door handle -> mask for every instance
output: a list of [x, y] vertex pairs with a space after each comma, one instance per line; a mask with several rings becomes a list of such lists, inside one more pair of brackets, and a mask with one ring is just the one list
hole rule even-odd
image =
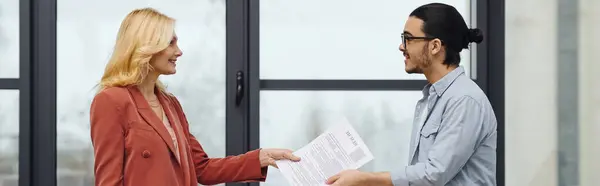
[[243, 73], [242, 71], [238, 71], [236, 74], [236, 106], [238, 106], [239, 107], [244, 96], [244, 78]]

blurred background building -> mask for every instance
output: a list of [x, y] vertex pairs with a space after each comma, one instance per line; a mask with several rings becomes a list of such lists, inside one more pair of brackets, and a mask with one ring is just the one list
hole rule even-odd
[[[54, 0], [0, 0], [0, 186], [93, 186], [93, 153], [89, 135], [89, 106], [111, 51], [120, 22], [134, 8], [153, 7], [177, 20], [177, 32], [184, 55], [178, 62], [178, 74], [164, 78], [169, 90], [181, 100], [192, 130], [211, 158], [238, 154], [261, 147], [301, 148], [341, 117], [349, 120], [375, 155], [375, 160], [361, 168], [367, 171], [386, 171], [407, 165], [409, 139], [416, 100], [421, 98], [420, 90], [426, 82], [424, 76], [405, 74], [402, 54], [398, 50], [405, 21], [412, 10], [421, 5], [432, 2], [442, 2], [456, 6], [471, 27], [482, 28], [485, 36], [484, 42], [463, 51], [461, 64], [489, 96], [499, 120], [498, 184], [509, 186], [600, 186], [597, 173], [600, 168], [600, 110], [600, 43], [600, 1], [592, 0], [439, 0], [381, 0], [377, 1], [355, 0], [195, 0], [161, 1], [157, 0], [102, 1]], [[278, 186], [288, 184], [275, 169], [271, 169], [266, 182], [259, 185]], [[243, 92], [240, 102], [236, 102], [237, 75], [242, 76]]]

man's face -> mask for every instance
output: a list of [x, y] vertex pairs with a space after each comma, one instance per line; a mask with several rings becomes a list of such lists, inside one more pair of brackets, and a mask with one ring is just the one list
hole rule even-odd
[[423, 73], [424, 69], [428, 68], [431, 64], [431, 56], [429, 52], [429, 47], [428, 43], [432, 38], [427, 38], [425, 34], [422, 30], [423, 21], [415, 17], [410, 17], [405, 24], [403, 35], [402, 44], [400, 44], [399, 49], [403, 54], [405, 58], [405, 71], [410, 74], [415, 73]]

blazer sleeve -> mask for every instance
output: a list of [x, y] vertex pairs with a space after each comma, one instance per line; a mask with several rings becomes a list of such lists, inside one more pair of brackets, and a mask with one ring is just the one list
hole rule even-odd
[[122, 118], [119, 106], [111, 99], [108, 94], [101, 92], [95, 96], [92, 102], [90, 112], [91, 134], [91, 139], [94, 151], [94, 166], [95, 186], [116, 186], [123, 185], [123, 170], [124, 142]]
[[183, 117], [183, 126], [188, 133], [188, 138], [197, 178], [198, 183], [205, 185], [210, 185], [231, 182], [252, 182], [265, 181], [267, 171], [267, 167], [261, 168], [259, 157], [260, 149], [254, 150], [241, 155], [234, 156], [230, 156], [223, 158], [209, 158], [196, 138], [189, 131], [189, 125], [182, 108], [179, 102], [176, 98], [172, 97], [179, 111]]

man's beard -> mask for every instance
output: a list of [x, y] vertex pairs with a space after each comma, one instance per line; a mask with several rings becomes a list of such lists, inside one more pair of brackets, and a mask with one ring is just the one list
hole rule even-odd
[[410, 74], [417, 73], [421, 74], [425, 71], [423, 70], [427, 68], [432, 64], [431, 57], [427, 54], [428, 44], [427, 44], [423, 47], [421, 55], [415, 59], [416, 65], [417, 66], [413, 69], [410, 69], [410, 70], [406, 72]]

